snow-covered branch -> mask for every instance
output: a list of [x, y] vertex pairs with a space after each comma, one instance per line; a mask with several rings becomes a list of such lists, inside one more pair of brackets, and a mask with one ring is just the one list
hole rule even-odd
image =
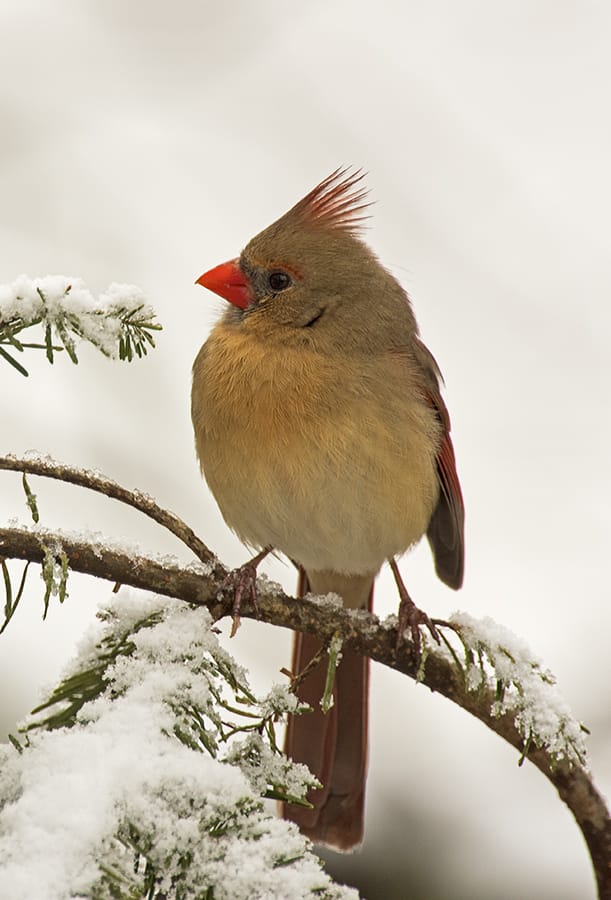
[[[350, 611], [330, 601], [311, 599], [296, 601], [263, 577], [258, 579], [258, 613], [247, 600], [242, 604], [241, 615], [274, 625], [312, 634], [329, 643], [339, 634], [344, 646], [409, 676], [462, 707], [517, 749], [518, 760], [529, 759], [552, 783], [573, 814], [585, 838], [601, 888], [608, 883], [611, 824], [603, 796], [599, 794], [584, 763], [584, 751], [580, 725], [572, 719], [549, 676], [527, 650], [517, 658], [515, 668], [497, 669], [499, 653], [509, 658], [517, 640], [496, 627], [501, 642], [488, 648], [489, 620], [482, 623], [458, 617], [454, 623], [439, 623], [447, 643], [442, 649], [427, 642], [420, 662], [408, 641], [397, 654], [395, 622], [381, 622], [370, 613]], [[213, 578], [208, 568], [199, 563], [186, 568], [132, 555], [58, 534], [54, 538], [75, 570], [208, 607], [214, 622], [232, 613], [233, 597], [223, 595], [217, 569]], [[54, 537], [35, 529], [0, 529], [0, 556], [43, 562], [42, 541], [47, 546]]]
[[[587, 842], [598, 881], [600, 897], [610, 896], [609, 866], [611, 859], [611, 822], [604, 800], [596, 788], [586, 765], [583, 727], [571, 715], [550, 674], [522, 641], [491, 620], [478, 621], [463, 613], [455, 615], [450, 622], [436, 622], [443, 638], [441, 647], [425, 639], [421, 659], [408, 640], [396, 651], [396, 620], [381, 621], [365, 611], [352, 612], [328, 598], [293, 599], [264, 577], [258, 579], [258, 610], [244, 597], [240, 615], [317, 636], [328, 646], [339, 639], [343, 646], [403, 673], [459, 705], [508, 742], [517, 750], [517, 761], [529, 760], [549, 779], [572, 812]], [[199, 607], [206, 606], [213, 622], [232, 614], [233, 596], [222, 588], [227, 570], [207, 552], [187, 567], [167, 559], [151, 559], [97, 538], [46, 531], [36, 524], [29, 528], [0, 528], [0, 560], [8, 584], [7, 619], [17, 608], [4, 560], [13, 558], [41, 564], [46, 560], [58, 583], [51, 582], [51, 593], [59, 590], [64, 558], [73, 570], [170, 597]], [[28, 471], [28, 461], [10, 459], [13, 470]], [[54, 568], [49, 562], [49, 554], [57, 561]], [[37, 474], [52, 474], [38, 468]]]
[[[78, 363], [75, 338], [88, 342], [110, 358], [130, 361], [147, 353], [148, 349], [155, 346], [151, 332], [161, 330], [161, 325], [155, 322], [155, 312], [145, 299], [141, 289], [133, 285], [114, 283], [96, 299], [80, 279], [59, 275], [32, 279], [22, 274], [10, 284], [0, 285], [0, 356], [25, 376], [29, 373], [14, 355], [28, 349], [44, 349], [49, 362], [53, 363], [56, 351], [66, 351], [73, 363]], [[42, 326], [42, 340], [38, 342], [24, 341], [20, 333], [33, 326]]]
[[217, 561], [215, 556], [189, 526], [173, 513], [160, 507], [149, 495], [139, 491], [129, 490], [106, 476], [94, 471], [62, 464], [49, 456], [43, 457], [35, 453], [28, 453], [23, 458], [10, 454], [0, 457], [0, 470], [19, 472], [23, 474], [23, 484], [28, 505], [32, 512], [36, 511], [34, 521], [38, 522], [35, 496], [30, 490], [25, 475], [37, 475], [75, 485], [104, 495], [134, 508], [165, 528], [189, 548], [200, 561], [212, 565]]
[[23, 725], [27, 740], [12, 738], [16, 747], [0, 746], [0, 883], [10, 890], [11, 900], [39, 897], [54, 900], [67, 897], [114, 898], [156, 897], [179, 900], [213, 897], [217, 900], [254, 900], [278, 896], [290, 900], [357, 900], [356, 891], [333, 884], [295, 825], [274, 817], [263, 801], [267, 797], [303, 802], [308, 789], [316, 783], [305, 767], [293, 763], [277, 749], [275, 720], [298, 707], [297, 699], [285, 688], [260, 699], [254, 697], [242, 668], [218, 644], [208, 611], [165, 598], [123, 591], [101, 612], [102, 624], [89, 633], [55, 693]]

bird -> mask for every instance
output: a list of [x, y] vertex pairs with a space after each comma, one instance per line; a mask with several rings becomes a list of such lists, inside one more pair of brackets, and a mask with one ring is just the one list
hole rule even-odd
[[[464, 508], [439, 367], [421, 339], [410, 298], [397, 279], [382, 264], [362, 236], [371, 206], [362, 170], [341, 166], [247, 244], [238, 257], [207, 270], [196, 282], [229, 302], [197, 355], [193, 367], [191, 410], [197, 456], [205, 479], [227, 524], [245, 544], [259, 552], [242, 570], [253, 578], [256, 567], [268, 552], [282, 553], [299, 568], [298, 596], [335, 594], [350, 608], [371, 610], [374, 579], [384, 564], [389, 563], [399, 587], [398, 647], [408, 630], [418, 655], [423, 625], [439, 640], [434, 622], [413, 602], [402, 580], [396, 559], [427, 535], [438, 577], [453, 590], [462, 587], [464, 566]], [[322, 785], [308, 793], [309, 808], [284, 802], [282, 813], [313, 841], [345, 852], [359, 847], [364, 837], [364, 810], [368, 747], [369, 660], [345, 648], [335, 674], [332, 708], [324, 715], [319, 706], [327, 674], [324, 665], [315, 666], [302, 680], [299, 675], [322, 648], [312, 635], [295, 634], [292, 664], [299, 698], [313, 707], [310, 713], [289, 717], [284, 751], [294, 760], [306, 764]], [[255, 592], [248, 580], [237, 579], [233, 634], [238, 622], [242, 592]]]

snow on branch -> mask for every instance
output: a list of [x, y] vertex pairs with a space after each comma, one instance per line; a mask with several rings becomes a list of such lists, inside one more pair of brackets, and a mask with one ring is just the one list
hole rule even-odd
[[[585, 764], [584, 727], [573, 718], [552, 677], [521, 639], [489, 619], [477, 620], [461, 612], [447, 622], [435, 620], [443, 642], [440, 648], [424, 637], [421, 657], [408, 639], [397, 651], [396, 616], [381, 622], [367, 611], [352, 611], [323, 598], [304, 597], [298, 603], [264, 577], [257, 580], [257, 608], [248, 597], [243, 598], [240, 615], [316, 636], [328, 650], [334, 641], [410, 677], [462, 707], [517, 749], [519, 761], [529, 760], [549, 780], [572, 813], [587, 843], [602, 898], [611, 898], [611, 821], [606, 804]], [[138, 493], [130, 492], [98, 475], [37, 458], [32, 460], [2, 457], [0, 468], [63, 480], [105, 493], [140, 510], [174, 533], [190, 547], [198, 559], [185, 567], [172, 560], [146, 558], [105, 540], [44, 530], [36, 520], [39, 511], [32, 491], [24, 484], [28, 508], [35, 519], [33, 527], [0, 527], [0, 565], [5, 595], [5, 624], [11, 621], [22, 594], [29, 563], [53, 565], [53, 577], [46, 580], [47, 589], [65, 592], [64, 569], [68, 569], [172, 598], [192, 606], [205, 607], [214, 622], [233, 613], [233, 594], [224, 588], [227, 570], [185, 524]], [[270, 772], [274, 743], [261, 723], [268, 715], [261, 706], [260, 720], [253, 721], [244, 751], [229, 748], [223, 763], [235, 764], [240, 756], [242, 773]], [[69, 724], [77, 717], [71, 733], [82, 726], [84, 712], [70, 706], [71, 690], [82, 688], [87, 702], [93, 698], [86, 694], [88, 680], [63, 685], [68, 693], [52, 699], [68, 701], [68, 711], [59, 704], [60, 718], [46, 721], [48, 727]], [[252, 790], [278, 794], [276, 785], [284, 779], [265, 775]], [[20, 559], [26, 563], [19, 582], [13, 585], [6, 561]], [[9, 804], [20, 795], [14, 781], [2, 794]], [[33, 747], [59, 733], [59, 729], [31, 739]], [[149, 746], [149, 738], [141, 733], [142, 746]], [[100, 679], [110, 677], [104, 668]], [[179, 726], [180, 735], [191, 734]], [[284, 791], [293, 791], [285, 780]]]
[[300, 801], [316, 782], [304, 766], [293, 763], [277, 749], [274, 723], [287, 712], [295, 712], [299, 701], [288, 689], [278, 688], [260, 701], [250, 691], [244, 670], [218, 645], [209, 613], [175, 600], [123, 590], [99, 614], [103, 624], [90, 632], [56, 691], [24, 725], [27, 740], [0, 749], [0, 884], [11, 885], [11, 900], [39, 897], [54, 900], [71, 896], [112, 897], [116, 900], [156, 896], [234, 900], [281, 897], [287, 900], [357, 900], [356, 891], [333, 884], [295, 826], [272, 815], [263, 802], [266, 796]]
[[[10, 284], [0, 285], [0, 356], [24, 375], [29, 374], [13, 354], [29, 349], [44, 349], [49, 362], [53, 363], [55, 352], [65, 350], [74, 364], [78, 362], [75, 338], [89, 342], [109, 358], [131, 361], [136, 357], [143, 357], [155, 344], [151, 332], [161, 330], [161, 325], [155, 322], [155, 312], [145, 299], [141, 289], [133, 285], [113, 283], [96, 300], [81, 279], [58, 275], [35, 278], [21, 275]], [[26, 342], [17, 337], [23, 330], [37, 325], [42, 325], [42, 342]]]
[[557, 687], [555, 676], [545, 668], [525, 642], [506, 627], [487, 617], [480, 620], [462, 612], [453, 614], [449, 623], [459, 636], [464, 648], [464, 664], [455, 656], [444, 637], [444, 642], [455, 660], [463, 669], [467, 690], [476, 692], [481, 691], [494, 699], [490, 707], [490, 714], [496, 718], [509, 714], [523, 741], [520, 765], [533, 747], [544, 749], [549, 755], [552, 764], [565, 760], [571, 765], [586, 766], [585, 726], [574, 719], [566, 701]]

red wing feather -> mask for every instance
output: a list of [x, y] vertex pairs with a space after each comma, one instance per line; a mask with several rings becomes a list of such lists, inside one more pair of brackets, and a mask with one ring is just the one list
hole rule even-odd
[[441, 441], [437, 457], [437, 466], [440, 488], [439, 498], [430, 521], [427, 536], [434, 556], [437, 575], [449, 586], [457, 590], [462, 584], [464, 571], [464, 502], [456, 468], [455, 454], [450, 435], [450, 416], [439, 389], [440, 372], [434, 357], [420, 340], [416, 338], [416, 352], [423, 367], [426, 380], [425, 396], [429, 404], [435, 411], [442, 427]]

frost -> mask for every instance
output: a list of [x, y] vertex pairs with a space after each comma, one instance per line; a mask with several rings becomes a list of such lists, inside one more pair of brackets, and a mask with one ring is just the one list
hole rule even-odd
[[469, 691], [484, 689], [494, 691], [496, 698], [490, 710], [495, 717], [507, 714], [512, 715], [516, 727], [524, 740], [524, 756], [531, 744], [546, 749], [554, 761], [566, 760], [571, 764], [585, 766], [586, 754], [583, 726], [573, 718], [571, 711], [556, 685], [555, 678], [532, 652], [526, 643], [507, 628], [488, 617], [478, 620], [462, 612], [453, 614], [449, 622], [457, 628], [466, 651], [466, 684]]
[[124, 589], [100, 612], [101, 624], [87, 634], [55, 694], [26, 722], [27, 742], [19, 755], [13, 748], [0, 747], [0, 896], [18, 900], [35, 897], [62, 900], [77, 896], [100, 900], [163, 895], [184, 900], [213, 896], [217, 900], [324, 898], [328, 900], [357, 900], [356, 891], [333, 884], [294, 825], [266, 813], [263, 797], [302, 798], [314, 781], [305, 767], [295, 765], [276, 749], [273, 722], [296, 702], [284, 687], [274, 688], [261, 703], [252, 695], [242, 668], [218, 644], [208, 612], [176, 601]]
[[260, 701], [261, 707], [265, 715], [277, 715], [285, 713], [294, 713], [302, 705], [295, 694], [285, 685], [273, 685], [268, 695]]
[[178, 557], [173, 554], [163, 553], [148, 553], [144, 556], [144, 550], [138, 542], [131, 539], [110, 537], [101, 532], [88, 529], [73, 530], [59, 529], [50, 530], [43, 526], [35, 524], [24, 523], [13, 517], [6, 522], [9, 527], [29, 532], [36, 535], [44, 545], [47, 540], [52, 542], [49, 548], [52, 554], [60, 555], [62, 551], [61, 541], [65, 540], [70, 542], [88, 544], [97, 558], [101, 559], [104, 552], [111, 552], [131, 557], [136, 567], [141, 558], [152, 561], [166, 568], [175, 568], [185, 572], [200, 574], [212, 574], [212, 566], [195, 560], [187, 565], [183, 565]]
[[269, 578], [265, 573], [257, 574], [257, 582], [261, 590], [263, 590], [272, 597], [282, 596], [284, 593], [282, 586], [277, 582]]
[[218, 558], [214, 556], [212, 562], [205, 562], [198, 560], [194, 560], [183, 566], [183, 570], [190, 573], [207, 577], [212, 577], [215, 573], [215, 565], [219, 565]]
[[306, 598], [311, 602], [321, 607], [332, 609], [343, 608], [344, 604], [342, 598], [336, 593], [330, 592], [327, 594], [319, 595], [310, 593], [306, 594]]
[[235, 744], [227, 755], [226, 760], [237, 765], [248, 779], [254, 791], [261, 794], [265, 792], [267, 784], [281, 786], [282, 793], [291, 798], [303, 798], [310, 788], [320, 787], [320, 783], [315, 779], [305, 765], [294, 763], [286, 757], [273, 751], [260, 735], [255, 733], [244, 740]]
[[46, 586], [44, 598], [44, 610], [43, 619], [47, 615], [50, 597], [57, 596], [62, 603], [68, 595], [67, 590], [68, 568], [68, 559], [60, 543], [55, 538], [49, 546], [41, 542], [44, 552], [40, 575]]

